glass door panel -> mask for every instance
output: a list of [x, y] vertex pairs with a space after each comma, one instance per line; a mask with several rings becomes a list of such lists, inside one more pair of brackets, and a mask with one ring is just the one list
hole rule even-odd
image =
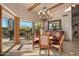
[[21, 20], [20, 23], [20, 39], [21, 43], [27, 42], [31, 40], [32, 40], [33, 36], [33, 22], [29, 21]]
[[12, 19], [6, 18], [8, 17], [3, 17], [2, 20], [2, 51], [4, 52], [11, 48], [14, 44], [14, 20]]

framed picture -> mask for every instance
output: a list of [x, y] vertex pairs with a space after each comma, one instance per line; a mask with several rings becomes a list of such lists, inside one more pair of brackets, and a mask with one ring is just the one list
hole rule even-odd
[[48, 30], [61, 30], [61, 20], [57, 20], [53, 21], [49, 21], [48, 24]]

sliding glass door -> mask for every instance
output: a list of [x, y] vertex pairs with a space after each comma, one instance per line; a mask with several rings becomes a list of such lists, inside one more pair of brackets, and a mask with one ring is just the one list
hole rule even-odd
[[33, 37], [33, 29], [32, 31], [33, 27], [33, 22], [32, 21], [20, 20], [20, 39], [21, 43], [28, 42], [26, 41], [31, 41]]
[[2, 19], [2, 51], [4, 52], [11, 48], [14, 44], [14, 20], [10, 18], [4, 17]]

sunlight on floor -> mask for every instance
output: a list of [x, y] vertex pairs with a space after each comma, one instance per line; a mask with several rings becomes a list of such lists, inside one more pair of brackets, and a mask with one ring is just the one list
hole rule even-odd
[[[32, 49], [32, 41], [28, 41], [26, 42], [26, 41], [24, 42], [24, 39], [23, 42], [21, 42], [23, 45], [20, 50], [17, 50], [20, 47], [21, 44], [20, 45], [17, 45], [11, 50], [8, 53], [5, 54], [7, 56], [39, 56], [39, 48], [35, 48], [34, 50]], [[63, 48], [64, 49], [64, 52], [62, 53], [63, 56], [68, 56], [68, 55], [76, 55], [76, 56], [79, 55], [79, 47], [78, 46], [79, 46], [78, 41], [72, 41], [72, 42], [69, 42], [69, 41], [64, 41], [64, 45], [63, 45], [64, 47]], [[57, 52], [54, 53], [54, 51], [51, 51], [51, 53], [50, 54], [51, 56], [55, 56], [56, 54], [57, 56], [60, 54]], [[44, 51], [41, 52], [41, 54], [42, 56], [47, 56], [47, 52]], [[23, 42], [24, 42], [24, 43]]]

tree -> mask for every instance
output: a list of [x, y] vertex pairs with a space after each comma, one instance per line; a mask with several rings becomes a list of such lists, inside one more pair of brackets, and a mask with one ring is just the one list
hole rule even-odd
[[41, 29], [43, 25], [42, 22], [37, 22], [35, 25], [35, 29], [36, 31], [40, 31], [40, 29]]

